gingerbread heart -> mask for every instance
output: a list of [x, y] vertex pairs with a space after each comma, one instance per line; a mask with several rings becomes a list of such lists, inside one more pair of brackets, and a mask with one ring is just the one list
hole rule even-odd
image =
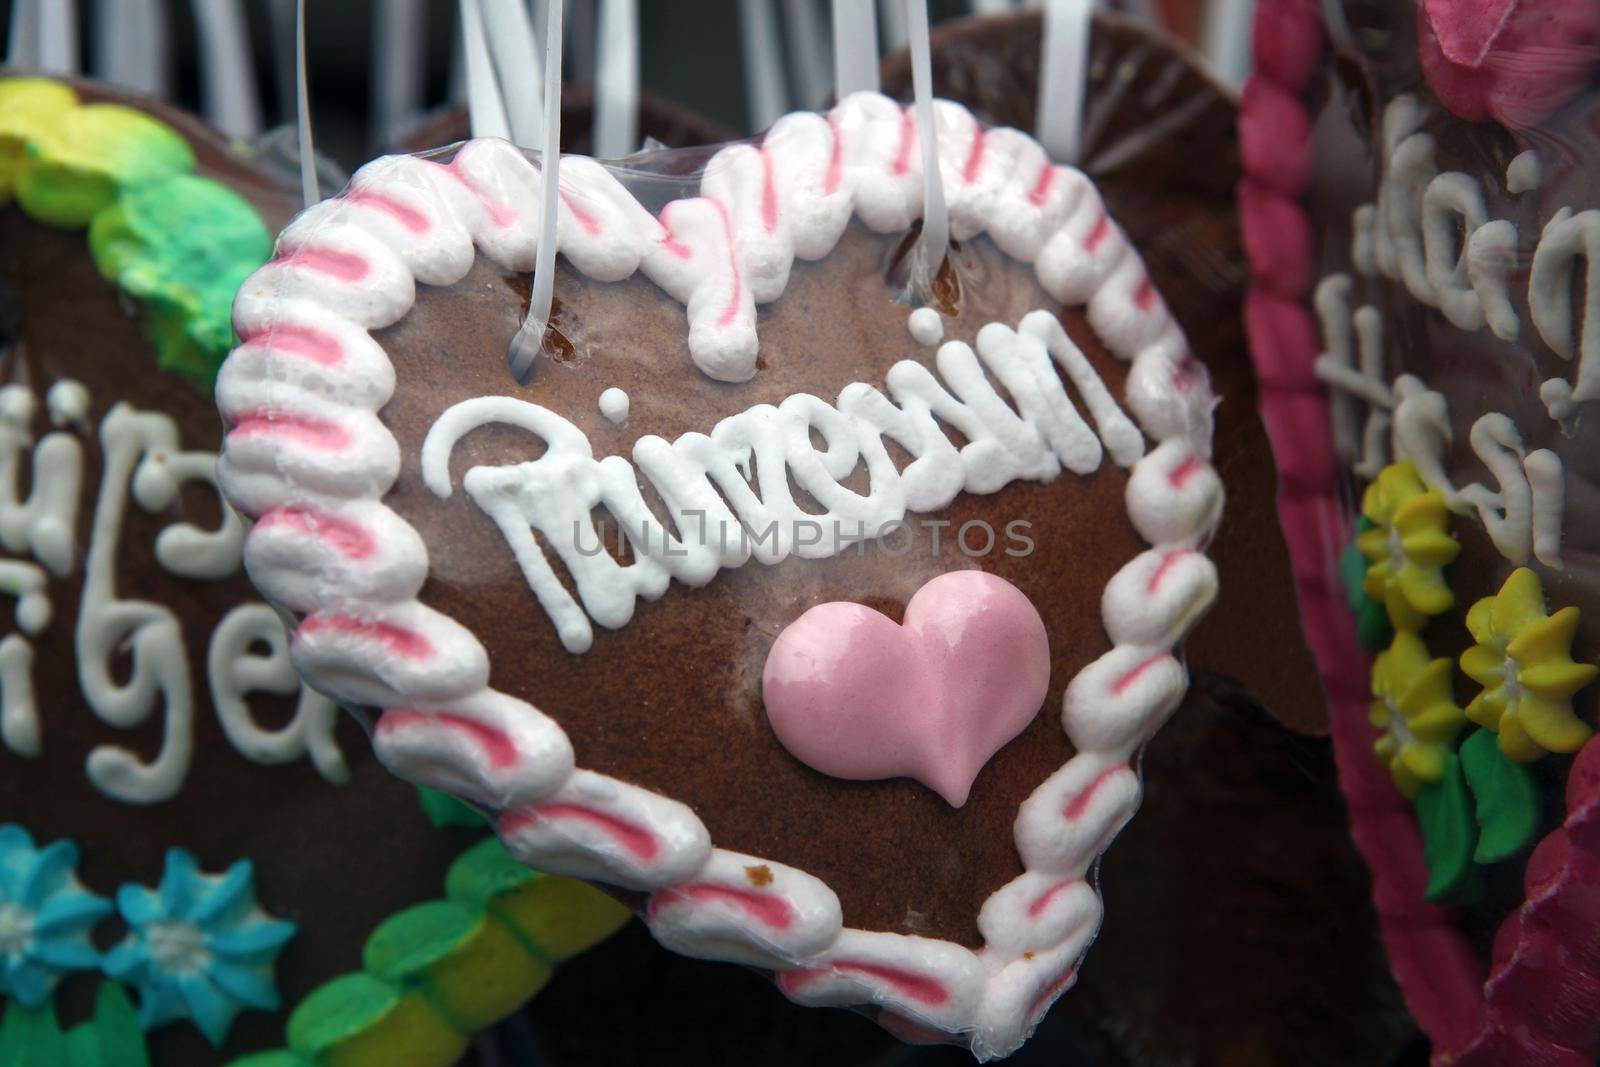
[[[321, 1043], [298, 1052], [353, 1063], [391, 1063], [402, 1040], [413, 1062], [453, 1063], [475, 1029], [520, 1006], [550, 975], [547, 962], [611, 931], [627, 914], [588, 888], [516, 867], [482, 826], [436, 827], [412, 790], [378, 765], [355, 722], [296, 678], [283, 625], [243, 575], [242, 531], [213, 484], [221, 430], [207, 396], [232, 339], [229, 310], [236, 285], [271, 255], [271, 230], [292, 216], [295, 198], [219, 134], [177, 109], [90, 83], [0, 78], [0, 555], [0, 585], [10, 597], [0, 667], [0, 1063], [59, 1063], [64, 1042], [158, 1065], [220, 1062], [285, 1046], [290, 1015]], [[453, 1016], [393, 1010], [419, 982], [456, 1002]], [[570, 923], [556, 940], [534, 931], [540, 915]], [[473, 972], [470, 985], [427, 970], [442, 964]]]
[[[1392, 967], [1401, 990], [1440, 1061], [1511, 1063], [1595, 1059], [1600, 1038], [1591, 1016], [1562, 1009], [1600, 984], [1589, 915], [1600, 903], [1593, 871], [1600, 845], [1582, 829], [1600, 806], [1600, 745], [1592, 739], [1600, 692], [1600, 584], [1588, 562], [1600, 548], [1591, 487], [1600, 476], [1593, 443], [1600, 383], [1594, 316], [1600, 300], [1593, 250], [1600, 210], [1592, 175], [1600, 154], [1600, 102], [1593, 85], [1600, 54], [1600, 12], [1593, 4], [1361, 5], [1361, 48], [1333, 48], [1341, 6], [1263, 3], [1258, 26], [1311, 19], [1304, 41], [1328, 43], [1272, 67], [1244, 118], [1299, 128], [1320, 167], [1298, 186], [1279, 183], [1278, 146], [1263, 152], [1242, 186], [1245, 230], [1297, 232], [1305, 284], [1293, 288], [1254, 246], [1251, 338], [1285, 488], [1278, 509], [1294, 555], [1302, 611], [1326, 689], [1354, 839], [1368, 862]], [[1333, 101], [1363, 93], [1361, 114]]]
[[[523, 384], [504, 365], [526, 304], [543, 177], [535, 159], [503, 142], [476, 141], [427, 157], [392, 157], [364, 167], [343, 196], [312, 208], [282, 234], [276, 258], [242, 287], [234, 312], [242, 340], [218, 379], [218, 400], [230, 425], [220, 472], [232, 503], [257, 519], [245, 552], [260, 589], [299, 616], [294, 661], [316, 686], [380, 715], [375, 743], [392, 768], [492, 809], [507, 847], [532, 865], [642, 892], [652, 932], [679, 952], [766, 966], [798, 1002], [877, 1006], [885, 1023], [934, 1031], [993, 1055], [1015, 1049], [1071, 977], [1099, 918], [1098, 897], [1084, 878], [1138, 801], [1135, 753], [1180, 699], [1187, 679], [1173, 649], [1215, 594], [1215, 572], [1202, 553], [1221, 511], [1221, 487], [1209, 461], [1212, 393], [1158, 293], [1090, 182], [1017, 131], [985, 128], [956, 104], [937, 105], [937, 147], [958, 248], [914, 324], [895, 290], [923, 198], [915, 117], [885, 97], [861, 93], [827, 115], [789, 115], [758, 144], [726, 147], [690, 180], [675, 159], [637, 160], [617, 173], [576, 156], [562, 159], [553, 355]], [[960, 810], [915, 781], [839, 781], [798, 763], [780, 744], [762, 708], [761, 675], [780, 633], [816, 605], [847, 599], [898, 615], [930, 579], [975, 568], [1012, 584], [1037, 608], [1050, 649], [1045, 708], [983, 766]], [[1014, 645], [997, 658], [1012, 673], [1036, 671], [1038, 654]]]

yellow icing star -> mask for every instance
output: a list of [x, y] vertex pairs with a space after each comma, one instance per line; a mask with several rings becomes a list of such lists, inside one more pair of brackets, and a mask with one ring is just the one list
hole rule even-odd
[[1372, 674], [1373, 701], [1368, 721], [1386, 732], [1374, 744], [1375, 753], [1388, 767], [1396, 785], [1407, 797], [1414, 797], [1423, 782], [1435, 782], [1441, 779], [1454, 738], [1465, 724], [1465, 715], [1452, 696], [1452, 665], [1448, 657], [1432, 658], [1421, 637], [1411, 631], [1397, 630], [1389, 648], [1376, 657]]
[[1384, 604], [1393, 626], [1398, 630], [1421, 630], [1428, 618], [1451, 608], [1455, 600], [1441, 571], [1459, 555], [1460, 545], [1449, 533], [1449, 515], [1440, 492], [1428, 489], [1409, 462], [1399, 462], [1384, 468], [1363, 496], [1362, 513], [1375, 526], [1357, 537], [1357, 546], [1370, 563], [1363, 589], [1370, 598]]
[[1513, 760], [1529, 762], [1550, 752], [1573, 753], [1592, 735], [1592, 730], [1574, 715], [1571, 697], [1600, 673], [1600, 668], [1571, 659], [1571, 645], [1579, 620], [1579, 610], [1571, 605], [1548, 616], [1539, 576], [1527, 568], [1519, 568], [1509, 576], [1497, 594], [1479, 600], [1467, 613], [1466, 625], [1477, 643], [1461, 655], [1462, 670], [1484, 688], [1465, 709], [1469, 719], [1499, 733], [1500, 748]]

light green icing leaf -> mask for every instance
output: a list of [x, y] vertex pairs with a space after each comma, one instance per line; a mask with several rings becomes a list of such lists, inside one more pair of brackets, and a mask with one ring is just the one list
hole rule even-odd
[[1495, 863], [1520, 853], [1532, 844], [1540, 824], [1540, 805], [1537, 785], [1527, 765], [1512, 760], [1505, 755], [1494, 732], [1479, 728], [1461, 746], [1459, 756], [1465, 779], [1474, 797], [1479, 835], [1473, 859], [1480, 864]]
[[90, 247], [101, 273], [146, 305], [146, 328], [163, 368], [178, 370], [208, 388], [234, 339], [230, 316], [232, 297], [246, 277], [270, 257], [273, 242], [258, 216], [245, 200], [220, 183], [192, 175], [179, 175], [166, 181], [127, 190], [118, 201], [95, 217], [89, 232]]
[[229, 1062], [225, 1067], [318, 1067], [315, 1063], [288, 1049], [281, 1049], [250, 1054]]
[[374, 1025], [397, 1006], [401, 998], [400, 991], [375, 977], [360, 971], [334, 978], [309, 994], [291, 1014], [285, 1033], [290, 1049], [312, 1058]]
[[436, 828], [455, 826], [474, 828], [484, 828], [487, 824], [482, 814], [469, 804], [449, 794], [421, 786], [416, 786], [419, 803], [430, 823]]
[[1473, 856], [1478, 831], [1459, 759], [1452, 753], [1447, 758], [1440, 782], [1422, 784], [1415, 801], [1425, 845], [1424, 855], [1431, 876], [1423, 898], [1431, 903], [1464, 904], [1476, 898], [1483, 888]]
[[546, 876], [521, 864], [512, 857], [497, 838], [489, 838], [466, 851], [452, 863], [445, 880], [446, 895], [451, 899], [479, 907], [486, 907], [496, 896]]
[[[1356, 616], [1358, 644], [1370, 651], [1382, 651], [1393, 641], [1393, 630], [1384, 604], [1369, 597], [1364, 588], [1370, 564], [1356, 543], [1352, 542], [1346, 547], [1339, 560], [1339, 574], [1345, 589], [1347, 602]], [[1356, 530], [1358, 535], [1374, 528], [1375, 524], [1363, 516], [1357, 519]]]
[[422, 971], [454, 952], [475, 933], [484, 920], [482, 910], [471, 910], [456, 902], [440, 900], [423, 903], [389, 917], [370, 936], [363, 950], [363, 967], [378, 978], [400, 985], [410, 982]]
[[4, 1015], [0, 1019], [0, 1063], [8, 1067], [60, 1067], [67, 1059], [66, 1042], [51, 1004], [47, 1002], [38, 1008], [26, 1008], [16, 1001], [8, 999], [5, 1003]]

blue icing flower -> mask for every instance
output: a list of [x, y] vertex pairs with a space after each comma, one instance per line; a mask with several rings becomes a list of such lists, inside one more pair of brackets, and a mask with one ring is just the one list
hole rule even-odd
[[139, 995], [139, 1023], [146, 1031], [180, 1018], [190, 1018], [215, 1046], [221, 1044], [238, 1012], [247, 1008], [274, 1011], [281, 1007], [274, 974], [274, 961], [297, 928], [293, 923], [272, 918], [257, 905], [254, 893], [252, 864], [243, 859], [218, 876], [201, 873], [196, 858], [184, 849], [169, 849], [160, 886], [153, 890], [138, 884], [124, 884], [117, 893], [117, 906], [130, 931], [126, 939], [105, 955], [104, 972], [137, 988]]
[[0, 825], [0, 991], [30, 1009], [44, 1004], [67, 971], [97, 969], [102, 958], [89, 939], [93, 926], [112, 911], [110, 902], [87, 891], [76, 877], [77, 847], [69, 840], [60, 840], [37, 850], [29, 833], [18, 825]]

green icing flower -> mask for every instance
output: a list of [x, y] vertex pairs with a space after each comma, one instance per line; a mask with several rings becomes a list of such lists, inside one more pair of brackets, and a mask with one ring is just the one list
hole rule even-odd
[[1368, 717], [1372, 725], [1386, 732], [1374, 744], [1375, 753], [1388, 767], [1397, 787], [1408, 797], [1415, 797], [1422, 784], [1440, 781], [1456, 735], [1465, 723], [1465, 717], [1452, 698], [1452, 664], [1448, 658], [1432, 658], [1419, 635], [1403, 630], [1396, 633], [1390, 647], [1375, 659], [1372, 674], [1373, 703]]
[[1386, 466], [1364, 493], [1361, 512], [1373, 527], [1356, 537], [1359, 550], [1370, 562], [1364, 585], [1367, 595], [1385, 605], [1391, 622], [1397, 630], [1420, 630], [1429, 617], [1444, 612], [1454, 604], [1454, 597], [1443, 577], [1442, 568], [1456, 559], [1461, 546], [1449, 533], [1449, 514], [1439, 491], [1427, 489], [1409, 461]]
[[195, 162], [191, 149], [181, 134], [141, 111], [115, 104], [92, 104], [75, 107], [36, 132], [29, 147], [29, 157], [18, 176], [15, 195], [27, 214], [46, 224], [68, 228], [86, 226], [98, 212], [115, 202], [119, 190], [154, 182], [192, 170]]
[[179, 371], [209, 391], [218, 368], [235, 341], [231, 325], [231, 301], [244, 279], [270, 257], [273, 241], [251, 205], [225, 185], [193, 174], [196, 159], [186, 139], [164, 123], [136, 109], [110, 104], [79, 105], [70, 87], [43, 78], [0, 79], [0, 205], [13, 198], [36, 222], [70, 228], [88, 226], [91, 249], [100, 272], [144, 306], [143, 322], [161, 367]]
[[251, 206], [228, 187], [187, 173], [159, 183], [132, 188], [94, 218], [89, 231], [90, 248], [101, 273], [146, 305], [146, 328], [163, 367], [176, 370], [207, 384], [218, 366], [211, 354], [226, 351], [234, 341], [230, 315], [232, 298], [247, 276], [271, 255], [272, 239]]
[[1498, 734], [1501, 748], [1513, 761], [1530, 762], [1550, 752], [1575, 753], [1594, 731], [1574, 715], [1571, 697], [1600, 674], [1600, 667], [1573, 662], [1570, 647], [1579, 622], [1579, 609], [1569, 606], [1547, 616], [1541, 581], [1531, 569], [1519, 568], [1509, 576], [1498, 593], [1480, 600], [1468, 611], [1466, 624], [1476, 643], [1461, 655], [1461, 669], [1484, 688], [1466, 707], [1467, 717]]

